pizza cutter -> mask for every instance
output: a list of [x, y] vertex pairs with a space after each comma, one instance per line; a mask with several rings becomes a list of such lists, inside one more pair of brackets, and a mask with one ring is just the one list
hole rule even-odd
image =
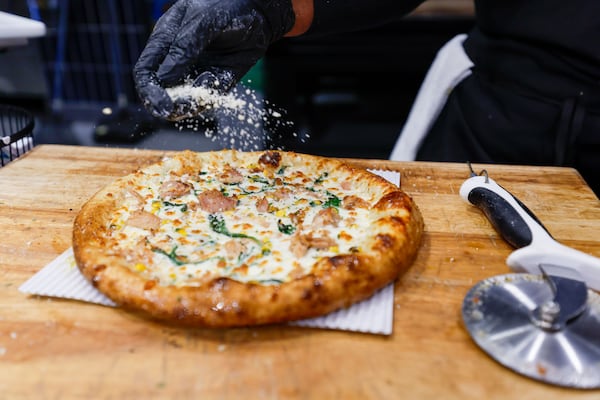
[[507, 257], [507, 264], [514, 270], [528, 273], [515, 273], [488, 278], [476, 284], [468, 293], [463, 302], [462, 315], [467, 329], [475, 342], [494, 359], [510, 369], [534, 379], [555, 385], [587, 389], [600, 388], [600, 296], [587, 286], [600, 291], [600, 259], [563, 245], [554, 240], [534, 214], [522, 203], [490, 178], [485, 171], [478, 175], [471, 170], [471, 177], [464, 182], [459, 192], [462, 198], [481, 209], [502, 237], [517, 249]]

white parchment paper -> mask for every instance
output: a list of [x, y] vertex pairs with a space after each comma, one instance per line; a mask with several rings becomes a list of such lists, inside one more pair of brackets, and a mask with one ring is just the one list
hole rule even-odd
[[[83, 277], [76, 265], [72, 248], [69, 248], [19, 287], [20, 292], [28, 294], [62, 298], [94, 303], [106, 306], [116, 306], [114, 302], [100, 292]], [[321, 317], [293, 322], [292, 325], [298, 326], [352, 331], [385, 335], [391, 335], [393, 327], [394, 293], [394, 285], [390, 284], [368, 299], [355, 304], [349, 308], [340, 310]], [[400, 173], [391, 171], [370, 170], [398, 186], [400, 182]]]

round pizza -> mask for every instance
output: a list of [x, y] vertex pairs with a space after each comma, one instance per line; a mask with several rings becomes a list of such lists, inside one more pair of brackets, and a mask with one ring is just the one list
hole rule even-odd
[[181, 152], [119, 179], [101, 190], [84, 204], [74, 223], [73, 245], [76, 262], [83, 275], [97, 288], [120, 306], [160, 320], [201, 327], [227, 327], [277, 323], [323, 315], [367, 298], [400, 276], [411, 264], [419, 248], [423, 227], [422, 216], [411, 198], [397, 187], [379, 176], [334, 159], [282, 151], [244, 152], [225, 150], [213, 152]]

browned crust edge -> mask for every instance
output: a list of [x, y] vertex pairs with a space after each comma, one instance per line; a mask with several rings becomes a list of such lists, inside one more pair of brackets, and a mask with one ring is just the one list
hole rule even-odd
[[[124, 265], [122, 260], [107, 253], [104, 236], [105, 227], [118, 200], [112, 190], [124, 182], [125, 177], [102, 189], [85, 204], [75, 219], [73, 231], [73, 246], [76, 262], [83, 275], [96, 287], [123, 308], [141, 313], [152, 318], [187, 326], [206, 327], [231, 327], [278, 323], [319, 316], [346, 307], [371, 296], [377, 291], [396, 279], [410, 267], [419, 249], [424, 225], [421, 213], [411, 198], [402, 191], [393, 187], [380, 200], [374, 208], [383, 211], [398, 210], [398, 212], [380, 219], [378, 233], [369, 251], [321, 259], [313, 273], [296, 280], [277, 285], [246, 284], [226, 278], [217, 278], [195, 287], [158, 286], [136, 274]], [[340, 162], [307, 155], [321, 163], [336, 163], [338, 168], [349, 168], [364, 179], [374, 180], [369, 184], [389, 184], [382, 178]]]

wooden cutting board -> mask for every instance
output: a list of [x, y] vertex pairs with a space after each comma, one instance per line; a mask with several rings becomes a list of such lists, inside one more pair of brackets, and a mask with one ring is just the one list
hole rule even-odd
[[[414, 198], [424, 216], [427, 231], [415, 265], [395, 284], [394, 334], [388, 337], [374, 335], [283, 326], [220, 330], [182, 329], [141, 319], [121, 310], [73, 301], [26, 296], [17, 290], [19, 285], [70, 246], [71, 225], [80, 206], [97, 190], [114, 179], [162, 157], [163, 152], [135, 150], [44, 145], [0, 169], [0, 387], [0, 399], [142, 398], [247, 399], [511, 399], [599, 398], [600, 391], [578, 391], [553, 387], [524, 378], [495, 363], [472, 342], [461, 321], [460, 310], [464, 294], [480, 279], [510, 272], [504, 260], [512, 250], [494, 231], [479, 211], [461, 200], [457, 191], [469, 174], [466, 164], [408, 163], [368, 160], [348, 160], [363, 167], [392, 169], [401, 172], [401, 187]], [[539, 217], [558, 241], [600, 257], [600, 202], [573, 169], [511, 166], [485, 166], [492, 177], [524, 202]]]

